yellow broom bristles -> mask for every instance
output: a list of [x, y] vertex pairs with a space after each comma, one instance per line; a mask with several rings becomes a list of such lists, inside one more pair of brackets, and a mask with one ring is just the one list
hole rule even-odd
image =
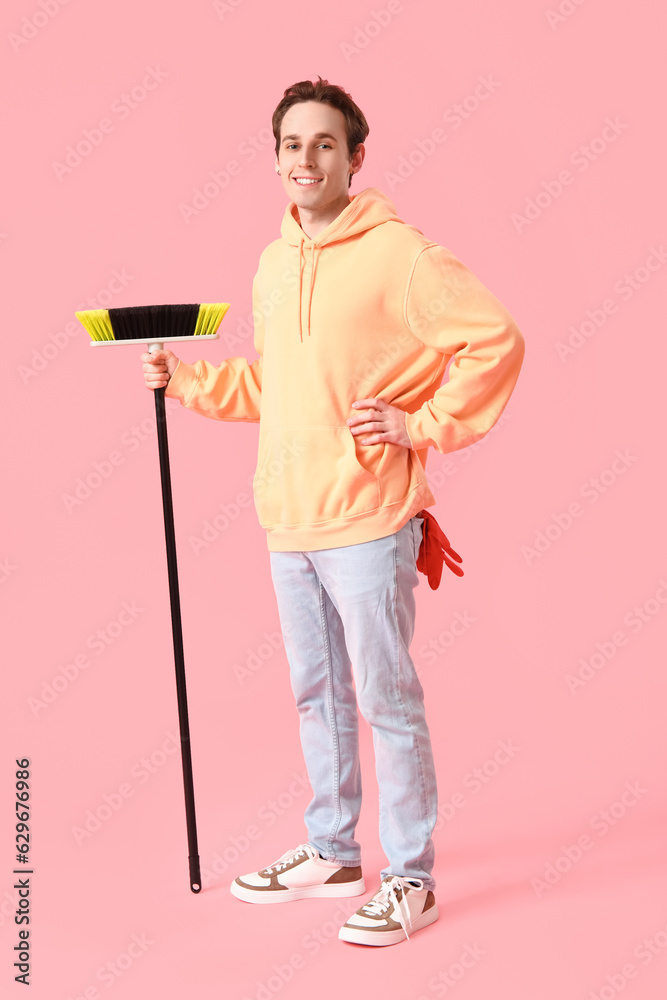
[[211, 335], [215, 333], [230, 306], [228, 303], [216, 304], [201, 304], [195, 329], [194, 335]]
[[109, 310], [103, 309], [75, 312], [77, 318], [82, 324], [89, 334], [93, 341], [110, 341], [115, 340], [108, 311]]

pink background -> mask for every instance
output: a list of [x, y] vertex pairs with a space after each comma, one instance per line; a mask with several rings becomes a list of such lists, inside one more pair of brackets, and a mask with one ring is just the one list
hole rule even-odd
[[[261, 0], [189, 3], [10, 0], [2, 10], [4, 194], [0, 225], [4, 389], [2, 591], [5, 639], [1, 774], [0, 977], [2, 997], [26, 995], [13, 978], [14, 758], [32, 759], [32, 999], [91, 997], [308, 998], [390, 994], [403, 1000], [514, 998], [663, 998], [667, 981], [664, 760], [665, 630], [667, 591], [664, 521], [664, 313], [667, 229], [664, 196], [664, 10], [659, 4], [564, 0], [558, 2], [443, 3], [438, 0], [276, 4]], [[366, 162], [351, 191], [377, 185], [393, 198], [400, 215], [461, 258], [513, 313], [528, 342], [525, 366], [503, 422], [476, 447], [447, 456], [429, 452], [436, 516], [466, 562], [463, 580], [447, 572], [437, 592], [421, 577], [413, 652], [424, 685], [437, 765], [441, 817], [436, 833], [439, 922], [400, 946], [375, 950], [340, 943], [336, 929], [364, 899], [303, 901], [284, 908], [244, 905], [227, 891], [234, 876], [263, 866], [306, 838], [304, 769], [263, 531], [248, 500], [259, 427], [204, 420], [172, 403], [169, 424], [200, 849], [206, 892], [189, 891], [180, 757], [169, 735], [178, 733], [153, 398], [144, 387], [138, 347], [93, 349], [72, 314], [92, 298], [105, 305], [222, 300], [232, 304], [216, 343], [181, 346], [184, 360], [256, 355], [245, 327], [258, 254], [278, 234], [286, 197], [274, 171], [270, 116], [287, 85], [319, 74], [349, 90], [371, 123]], [[369, 893], [385, 860], [377, 836], [377, 795], [369, 727], [362, 720], [364, 803], [359, 832]], [[240, 168], [189, 222], [179, 208], [233, 159]], [[60, 177], [53, 166], [106, 118], [88, 155]], [[224, 508], [217, 535], [196, 553], [193, 542]], [[67, 496], [97, 470], [89, 496], [68, 507]], [[96, 810], [106, 819], [84, 839], [75, 833]], [[152, 67], [154, 87], [123, 103]], [[448, 631], [457, 615], [475, 619], [461, 636]], [[111, 625], [112, 642], [95, 645], [95, 633]], [[532, 221], [515, 220], [539, 194]], [[589, 679], [571, 690], [566, 679], [581, 670]], [[564, 360], [557, 349], [584, 326]], [[60, 676], [52, 702], [36, 706]]]

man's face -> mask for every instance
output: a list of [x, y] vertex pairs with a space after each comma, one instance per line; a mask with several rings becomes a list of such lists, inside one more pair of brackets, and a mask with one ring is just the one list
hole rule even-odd
[[319, 212], [338, 207], [342, 201], [349, 202], [349, 175], [359, 169], [363, 160], [363, 145], [355, 154], [351, 161], [348, 155], [346, 123], [342, 112], [328, 104], [314, 101], [296, 103], [286, 112], [281, 125], [281, 142], [277, 163], [280, 167], [283, 186], [289, 197], [298, 207]]

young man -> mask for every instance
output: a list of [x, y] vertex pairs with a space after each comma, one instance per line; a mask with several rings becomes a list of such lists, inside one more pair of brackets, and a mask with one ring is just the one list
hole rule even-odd
[[[314, 896], [357, 896], [365, 891], [355, 830], [362, 802], [358, 746], [358, 709], [371, 726], [380, 799], [380, 839], [388, 860], [379, 888], [341, 927], [342, 940], [371, 945], [393, 945], [436, 920], [433, 831], [437, 817], [436, 777], [421, 687], [409, 651], [415, 620], [416, 563], [423, 535], [424, 509], [436, 503], [423, 472], [429, 446], [445, 453], [471, 445], [495, 424], [512, 393], [522, 362], [525, 342], [511, 315], [453, 254], [398, 218], [394, 206], [381, 191], [370, 187], [351, 197], [348, 186], [363, 164], [368, 123], [346, 91], [318, 78], [288, 87], [273, 116], [277, 170], [289, 199], [278, 238], [263, 251], [253, 283], [256, 361], [230, 357], [217, 368], [205, 361], [185, 365], [170, 350], [142, 357], [147, 387], [162, 387], [189, 408], [214, 419], [260, 421], [259, 446], [253, 488], [259, 523], [266, 529], [271, 571], [300, 722], [300, 738], [314, 796], [304, 812], [309, 839], [263, 869], [235, 878], [230, 891], [241, 900], [266, 904]], [[453, 358], [447, 383], [441, 384], [449, 358]], [[276, 304], [270, 315], [260, 307], [266, 301]]]

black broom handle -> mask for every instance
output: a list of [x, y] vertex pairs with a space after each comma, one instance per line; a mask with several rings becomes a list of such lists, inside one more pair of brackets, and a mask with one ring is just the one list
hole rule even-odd
[[166, 543], [177, 692], [188, 843], [190, 880], [191, 890], [196, 893], [202, 891], [198, 848], [187, 699], [176, 549], [165, 407], [165, 387], [154, 390]]

